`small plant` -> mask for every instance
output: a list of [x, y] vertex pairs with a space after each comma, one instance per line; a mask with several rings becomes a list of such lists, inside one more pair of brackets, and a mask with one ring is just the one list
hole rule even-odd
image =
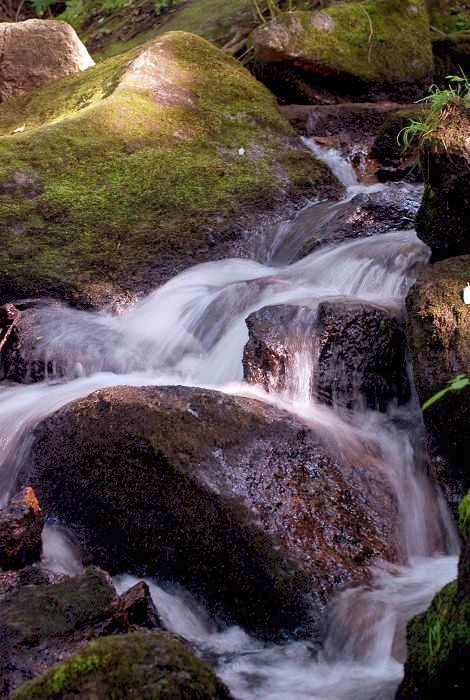
[[444, 110], [454, 104], [459, 104], [467, 108], [470, 107], [470, 80], [463, 70], [461, 70], [461, 75], [447, 76], [446, 78], [449, 82], [448, 88], [443, 89], [436, 85], [432, 85], [429, 90], [429, 94], [417, 102], [429, 104], [430, 110], [419, 119], [411, 119], [409, 124], [405, 128], [401, 130], [398, 136], [398, 142], [404, 146], [406, 151], [417, 138], [420, 144], [430, 139], [438, 126], [439, 120]]
[[422, 406], [422, 410], [424, 411], [438, 401], [449, 392], [454, 391], [458, 391], [470, 384], [470, 378], [464, 374], [460, 374], [448, 383], [447, 387], [441, 390], [428, 399]]

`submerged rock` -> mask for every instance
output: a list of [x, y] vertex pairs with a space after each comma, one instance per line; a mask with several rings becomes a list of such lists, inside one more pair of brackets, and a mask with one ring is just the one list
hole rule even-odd
[[60, 409], [37, 428], [32, 458], [31, 478], [40, 493], [46, 514], [59, 516], [79, 537], [93, 560], [113, 572], [128, 570], [179, 582], [206, 601], [213, 614], [269, 638], [283, 630], [304, 634], [318, 631], [318, 614], [334, 590], [345, 583], [367, 578], [367, 566], [376, 556], [395, 557], [396, 512], [393, 494], [376, 464], [367, 456], [363, 465], [340, 462], [321, 447], [314, 432], [288, 414], [265, 403], [201, 389], [181, 387], [121, 387], [100, 391]]
[[346, 3], [332, 6], [317, 12], [287, 12], [258, 28], [253, 35], [255, 57], [266, 66], [262, 74], [274, 90], [289, 98], [296, 97], [302, 101], [313, 102], [337, 98], [338, 93], [344, 96], [358, 96], [363, 100], [380, 95], [411, 99], [432, 80], [433, 63], [428, 18], [423, 0], [371, 0], [364, 3]]
[[[149, 290], [191, 264], [225, 256], [238, 251], [247, 236], [313, 196], [334, 197], [342, 188], [332, 173], [303, 146], [279, 111], [273, 96], [238, 63], [201, 38], [174, 31], [142, 47], [103, 62], [81, 74], [56, 81], [35, 92], [0, 105], [0, 162], [0, 224], [3, 234], [0, 256], [0, 301], [41, 294], [67, 298], [80, 305], [97, 307], [109, 304], [113, 297]], [[33, 186], [11, 185], [18, 171], [26, 173]]]
[[[407, 299], [407, 332], [413, 367], [415, 385], [421, 404], [445, 388], [457, 375], [464, 374], [470, 377], [470, 306], [463, 303], [463, 290], [470, 278], [470, 256], [460, 256], [436, 263], [423, 271], [409, 293]], [[424, 420], [429, 432], [431, 451], [445, 456], [450, 462], [448, 474], [440, 474], [446, 479], [465, 476], [468, 482], [467, 460], [470, 449], [470, 385], [461, 390], [449, 392], [424, 412]]]
[[131, 697], [140, 698], [156, 698], [163, 700], [229, 700], [230, 693], [205, 662], [198, 658], [184, 642], [168, 634], [142, 633], [115, 636], [93, 641], [68, 660], [54, 667], [43, 675], [25, 684], [12, 694], [12, 700], [32, 700], [37, 697], [46, 700], [55, 700], [78, 697], [84, 700], [93, 700], [97, 698], [112, 698], [116, 700], [126, 700]]
[[453, 256], [470, 254], [470, 118], [467, 107], [455, 101], [448, 106], [442, 109], [438, 123], [432, 133], [423, 143], [421, 157], [426, 185], [422, 204], [417, 216], [416, 229], [419, 236], [431, 249], [433, 261], [440, 260]]
[[0, 102], [24, 94], [41, 87], [52, 80], [84, 70], [95, 64], [72, 27], [64, 22], [32, 19], [22, 22], [0, 22]]
[[19, 569], [38, 560], [41, 554], [42, 546], [42, 532], [44, 524], [44, 519], [35, 494], [32, 488], [26, 487], [12, 499], [8, 506], [0, 510], [0, 569], [6, 570]]

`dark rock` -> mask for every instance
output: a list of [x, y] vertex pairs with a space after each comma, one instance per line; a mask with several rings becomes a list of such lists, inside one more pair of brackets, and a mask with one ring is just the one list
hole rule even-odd
[[353, 302], [331, 303], [321, 303], [318, 309], [319, 339], [319, 351], [317, 389], [319, 398], [327, 404], [336, 404], [350, 408], [361, 404], [368, 408], [385, 411], [390, 402], [406, 403], [411, 396], [406, 363], [406, 340], [403, 321], [389, 311], [365, 304]]
[[40, 558], [42, 547], [42, 532], [44, 521], [38, 501], [32, 488], [27, 487], [14, 497], [6, 508], [0, 510], [0, 569], [6, 570], [17, 569], [34, 562]]
[[[407, 296], [407, 332], [413, 367], [414, 379], [417, 393], [421, 404], [446, 387], [450, 381], [460, 374], [470, 375], [470, 306], [463, 303], [463, 290], [470, 277], [470, 256], [461, 256], [434, 264], [423, 271]], [[464, 479], [468, 484], [468, 456], [470, 452], [470, 385], [458, 391], [451, 391], [424, 411], [424, 419], [429, 435], [430, 445], [434, 461], [441, 453], [449, 465], [448, 477], [451, 481]], [[441, 479], [446, 478], [441, 469]]]
[[425, 180], [425, 190], [423, 199], [416, 221], [416, 229], [419, 236], [431, 249], [433, 262], [454, 256], [470, 254], [470, 117], [465, 106], [453, 106], [442, 110], [439, 123], [430, 138], [424, 142], [421, 155]]
[[470, 29], [465, 31], [459, 31], [453, 32], [444, 36], [440, 35], [433, 40], [434, 68], [435, 81], [439, 84], [446, 85], [448, 76], [453, 75], [459, 75], [462, 71], [468, 75], [470, 68]]
[[103, 634], [103, 628], [116, 614], [117, 597], [109, 576], [98, 569], [90, 567], [82, 575], [68, 578], [52, 585], [25, 585], [17, 587], [0, 601], [0, 694], [10, 693], [15, 687], [82, 647], [90, 638]]
[[29, 700], [40, 697], [46, 700], [57, 700], [76, 697], [86, 700], [93, 700], [97, 698], [112, 698], [116, 700], [126, 700], [130, 698], [157, 698], [161, 700], [230, 700], [230, 693], [205, 662], [198, 658], [184, 642], [168, 634], [142, 632], [110, 637], [93, 641], [71, 658], [56, 666], [42, 676], [25, 684], [12, 694], [12, 700]]
[[40, 565], [28, 566], [22, 569], [14, 571], [12, 570], [4, 572], [0, 572], [0, 598], [14, 590], [26, 585], [50, 585], [59, 583], [68, 577], [64, 574], [60, 573], [44, 568]]
[[249, 341], [245, 347], [243, 361], [245, 381], [263, 386], [266, 391], [284, 392], [295, 353], [302, 352], [304, 366], [310, 363], [312, 370], [310, 374], [310, 395], [315, 396], [328, 405], [335, 404], [349, 408], [361, 406], [384, 411], [392, 400], [405, 404], [410, 398], [410, 389], [406, 366], [406, 344], [403, 323], [391, 312], [364, 304], [345, 301], [320, 303], [317, 311], [307, 307], [283, 306], [270, 306], [253, 313], [246, 320], [249, 331]]
[[102, 391], [68, 405], [48, 418], [37, 428], [30, 472], [48, 515], [56, 515], [78, 535], [93, 560], [113, 572], [131, 571], [177, 581], [206, 601], [213, 613], [265, 636], [275, 636], [281, 629], [299, 633], [316, 631], [319, 611], [338, 585], [368, 577], [367, 564], [377, 556], [395, 558], [396, 513], [394, 496], [369, 454], [363, 464], [343, 464], [319, 446], [318, 437], [297, 419], [263, 402], [187, 387], [121, 387]]
[[148, 584], [141, 580], [120, 597], [120, 603], [124, 612], [127, 616], [129, 624], [133, 626], [149, 628], [149, 629], [162, 627], [160, 617], [151, 597]]
[[407, 127], [412, 120], [417, 120], [426, 114], [427, 107], [415, 104], [403, 106], [388, 116], [378, 130], [370, 150], [370, 156], [378, 162], [379, 166], [376, 172], [379, 181], [385, 182], [406, 179], [410, 181], [422, 181], [422, 173], [418, 157], [419, 153], [418, 142], [416, 141], [407, 148], [403, 146], [401, 135], [403, 129]]
[[304, 257], [320, 246], [338, 244], [348, 240], [387, 233], [393, 230], [405, 230], [413, 228], [416, 214], [420, 205], [421, 193], [418, 188], [402, 185], [387, 188], [387, 190], [368, 193], [361, 193], [355, 196], [347, 203], [337, 206], [337, 213], [323, 224], [319, 228], [305, 243], [297, 258]]

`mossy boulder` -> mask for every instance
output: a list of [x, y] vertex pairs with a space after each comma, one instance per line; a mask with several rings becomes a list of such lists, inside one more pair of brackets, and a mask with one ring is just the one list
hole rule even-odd
[[397, 693], [396, 700], [441, 700], [443, 693], [452, 698], [463, 698], [468, 684], [468, 660], [470, 652], [470, 539], [468, 527], [469, 494], [461, 505], [461, 532], [463, 539], [463, 546], [459, 561], [458, 579], [444, 587], [434, 598], [429, 609], [413, 618], [407, 625], [407, 656], [404, 679]]
[[368, 578], [368, 566], [376, 556], [394, 560], [396, 553], [397, 515], [394, 494], [373, 457], [354, 453], [356, 460], [340, 460], [321, 446], [323, 436], [274, 406], [258, 401], [190, 387], [121, 387], [103, 390], [67, 405], [41, 423], [36, 430], [30, 477], [38, 492], [46, 514], [59, 517], [78, 536], [89, 557], [113, 573], [129, 571], [179, 582], [205, 601], [211, 612], [223, 621], [240, 624], [266, 638], [276, 637], [282, 632], [317, 635], [324, 604], [338, 587]]
[[422, 203], [416, 219], [416, 228], [419, 236], [432, 250], [432, 260], [440, 260], [453, 256], [470, 254], [470, 119], [468, 104], [460, 100], [455, 100], [444, 107], [437, 123], [422, 145], [420, 158], [426, 186]]
[[69, 659], [55, 666], [43, 675], [25, 684], [11, 695], [12, 700], [55, 700], [78, 697], [84, 700], [93, 700], [97, 698], [111, 698], [118, 700], [137, 698], [144, 700], [227, 700], [231, 697], [229, 691], [204, 662], [198, 658], [185, 643], [168, 634], [133, 633], [105, 638], [92, 642]]
[[379, 162], [379, 168], [377, 174], [381, 181], [402, 179], [406, 177], [423, 180], [419, 161], [419, 149], [417, 141], [412, 142], [406, 149], [403, 143], [402, 132], [411, 122], [427, 118], [428, 109], [425, 105], [417, 104], [403, 106], [390, 114], [377, 131], [370, 152], [370, 156]]
[[[412, 360], [415, 384], [419, 399], [422, 403], [447, 386], [450, 381], [460, 374], [470, 375], [470, 306], [463, 303], [463, 290], [470, 278], [470, 256], [461, 256], [437, 263], [424, 270], [407, 296], [407, 331]], [[452, 474], [468, 477], [467, 460], [470, 448], [470, 386], [449, 392], [424, 412], [424, 418], [433, 446], [450, 461]]]
[[107, 624], [109, 632], [119, 628], [119, 619], [115, 625], [112, 620], [116, 610], [117, 596], [109, 576], [95, 567], [90, 567], [82, 575], [69, 578], [51, 585], [30, 584], [27, 580], [7, 594], [0, 602], [0, 693], [8, 693], [20, 684], [73, 652], [91, 638], [100, 635]]
[[233, 253], [247, 236], [306, 197], [335, 196], [342, 188], [329, 169], [308, 153], [279, 111], [273, 96], [236, 62], [199, 37], [174, 31], [145, 46], [103, 62], [77, 76], [58, 80], [35, 92], [0, 105], [0, 221], [2, 244], [0, 251], [0, 300], [45, 294], [65, 297], [93, 307], [110, 302], [115, 294], [146, 291], [192, 263]]
[[320, 100], [322, 92], [357, 96], [361, 99], [382, 95], [411, 98], [416, 95], [432, 79], [433, 61], [428, 18], [423, 0], [370, 0], [366, 2], [334, 5], [318, 12], [287, 12], [254, 31], [253, 39], [256, 59], [266, 68], [263, 72], [274, 90], [278, 80], [277, 92], [286, 90], [288, 98], [297, 94], [297, 98], [307, 102]]

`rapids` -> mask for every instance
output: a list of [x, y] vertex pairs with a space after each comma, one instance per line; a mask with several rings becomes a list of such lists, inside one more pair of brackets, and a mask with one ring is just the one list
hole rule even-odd
[[[386, 189], [386, 185], [359, 186], [351, 167], [334, 149], [323, 149], [310, 140], [306, 144], [331, 167], [348, 188], [343, 202], [321, 202], [302, 209], [294, 221], [279, 224], [253, 245], [253, 259], [229, 259], [198, 265], [183, 272], [120, 316], [80, 311], [49, 300], [37, 301], [41, 358], [51, 370], [45, 382], [22, 386], [0, 383], [0, 502], [5, 503], [11, 494], [21, 464], [30, 447], [32, 429], [44, 417], [69, 402], [99, 388], [120, 385], [160, 385], [179, 384], [207, 387], [273, 402], [315, 427], [331, 450], [347, 458], [359, 452], [379, 456], [382, 471], [396, 492], [401, 514], [401, 565], [377, 561], [368, 586], [344, 591], [332, 603], [325, 622], [325, 641], [320, 651], [307, 642], [287, 640], [279, 645], [261, 643], [239, 628], [220, 629], [186, 591], [173, 584], [149, 580], [150, 590], [167, 628], [191, 641], [213, 666], [239, 700], [391, 700], [401, 678], [405, 651], [404, 637], [406, 620], [428, 606], [435, 592], [456, 576], [458, 541], [445, 502], [422, 470], [421, 437], [423, 431], [420, 410], [414, 398], [405, 409], [391, 405], [386, 415], [358, 410], [347, 413], [318, 404], [307, 391], [316, 365], [302, 347], [313, 338], [293, 338], [288, 387], [281, 396], [244, 384], [241, 360], [248, 333], [244, 319], [254, 311], [268, 304], [291, 304], [311, 307], [313, 321], [320, 301], [352, 299], [399, 311], [420, 267], [427, 263], [429, 252], [413, 231], [396, 231], [320, 249], [293, 263], [310, 233], [334, 216], [357, 192]], [[44, 561], [51, 568], [73, 574], [81, 569], [78, 549], [57, 524], [47, 524], [44, 534]], [[114, 579], [119, 592], [126, 590], [137, 580], [129, 572]]]

